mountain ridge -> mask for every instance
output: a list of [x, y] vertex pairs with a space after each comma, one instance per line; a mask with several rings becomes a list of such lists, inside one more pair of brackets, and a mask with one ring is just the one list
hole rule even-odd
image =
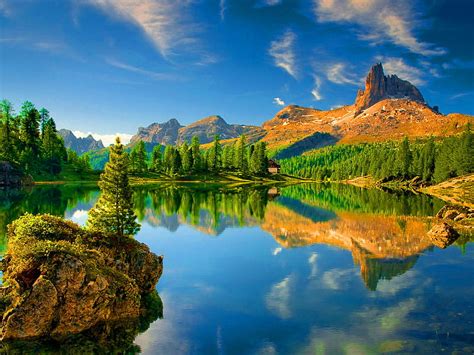
[[65, 147], [74, 150], [77, 154], [82, 154], [89, 151], [102, 149], [104, 146], [101, 140], [95, 140], [92, 135], [89, 134], [88, 136], [83, 138], [81, 137], [77, 137], [71, 130], [65, 129], [59, 129], [58, 134], [63, 138]]

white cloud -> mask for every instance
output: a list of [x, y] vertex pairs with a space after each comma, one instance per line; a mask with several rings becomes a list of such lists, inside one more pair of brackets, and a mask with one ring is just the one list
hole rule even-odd
[[116, 136], [120, 137], [122, 143], [124, 144], [128, 144], [133, 135], [124, 133], [106, 134], [102, 134], [90, 132], [84, 133], [86, 132], [78, 131], [73, 131], [73, 133], [76, 137], [80, 138], [84, 138], [90, 135], [92, 135], [93, 138], [97, 140], [101, 140], [105, 147], [115, 143]]
[[421, 79], [423, 74], [421, 70], [415, 67], [408, 65], [404, 60], [400, 58], [390, 57], [383, 57], [379, 56], [375, 59], [383, 64], [384, 72], [387, 75], [396, 75], [400, 78], [408, 81], [417, 86], [419, 85], [423, 85], [425, 82]]
[[273, 103], [280, 106], [284, 106], [285, 105], [285, 101], [278, 97], [277, 97], [273, 99]]
[[344, 84], [359, 85], [359, 80], [353, 74], [347, 73], [346, 66], [344, 63], [335, 63], [329, 65], [326, 70], [326, 75], [328, 80], [334, 83], [339, 84]]
[[276, 66], [282, 68], [289, 74], [295, 78], [297, 77], [297, 72], [295, 56], [294, 49], [294, 43], [296, 39], [296, 35], [291, 30], [287, 30], [281, 37], [276, 40], [271, 42], [269, 53], [273, 58]]
[[314, 100], [319, 101], [323, 98], [320, 92], [321, 83], [321, 79], [317, 76], [315, 74], [314, 79], [314, 86], [311, 92], [312, 96], [313, 96]]
[[8, 3], [7, 5], [7, 0], [0, 0], [0, 14], [3, 14], [5, 16], [10, 16], [11, 14], [11, 9], [9, 5]]
[[266, 305], [269, 310], [274, 313], [281, 318], [284, 319], [290, 318], [292, 314], [290, 307], [290, 303], [291, 289], [294, 282], [293, 280], [293, 276], [289, 275], [280, 282], [274, 284], [269, 292], [266, 297]]
[[310, 264], [311, 270], [309, 278], [313, 278], [317, 275], [318, 269], [317, 264], [318, 254], [315, 252], [313, 252], [308, 259], [308, 263]]
[[278, 247], [273, 250], [272, 255], [275, 256], [281, 253], [282, 249], [281, 247]]
[[406, 48], [412, 52], [427, 56], [446, 54], [445, 50], [441, 48], [433, 48], [433, 45], [418, 41], [414, 34], [416, 25], [420, 23], [416, 16], [416, 12], [412, 7], [412, 2], [408, 0], [401, 0], [397, 1], [387, 0], [313, 0], [316, 15], [319, 22], [343, 22], [354, 23], [360, 26], [365, 31], [361, 34], [360, 38], [376, 43], [384, 40], [388, 40], [395, 44]]
[[121, 18], [129, 21], [140, 27], [164, 57], [174, 54], [177, 48], [183, 48], [189, 50], [198, 43], [195, 33], [199, 32], [200, 27], [193, 23], [190, 16], [189, 10], [192, 0], [176, 0], [172, 1], [166, 0], [85, 0], [89, 3], [104, 10], [105, 14], [112, 14]]
[[151, 78], [157, 80], [174, 80], [177, 78], [176, 77], [170, 74], [151, 71], [134, 66], [127, 64], [117, 60], [111, 58], [107, 58], [106, 61], [109, 64], [117, 68], [125, 70], [143, 75]]
[[261, 7], [272, 6], [278, 5], [283, 1], [281, 0], [261, 0], [257, 5], [257, 7]]
[[220, 0], [219, 4], [219, 8], [220, 12], [219, 11], [221, 21], [224, 21], [225, 17], [226, 5], [226, 0]]
[[333, 290], [340, 290], [349, 288], [349, 283], [355, 279], [356, 272], [352, 269], [332, 269], [332, 270], [324, 272], [322, 279], [322, 284], [327, 288]]

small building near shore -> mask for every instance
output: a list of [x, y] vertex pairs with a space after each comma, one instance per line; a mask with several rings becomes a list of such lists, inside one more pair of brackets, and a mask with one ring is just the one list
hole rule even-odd
[[270, 159], [268, 162], [268, 172], [271, 174], [276, 174], [280, 173], [280, 165], [274, 160]]

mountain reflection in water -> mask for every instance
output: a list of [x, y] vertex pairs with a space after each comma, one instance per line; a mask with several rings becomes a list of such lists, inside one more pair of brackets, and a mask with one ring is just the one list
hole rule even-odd
[[[277, 350], [283, 353], [311, 352], [325, 348], [327, 352], [382, 352], [390, 349], [401, 352], [430, 352], [442, 345], [448, 349], [469, 350], [474, 312], [468, 301], [472, 296], [473, 287], [463, 282], [472, 270], [472, 253], [466, 246], [470, 238], [459, 239], [451, 248], [441, 250], [433, 246], [427, 235], [434, 215], [445, 203], [424, 195], [406, 194], [363, 189], [346, 185], [305, 184], [282, 187], [211, 187], [200, 185], [134, 187], [134, 200], [137, 216], [143, 227], [135, 238], [146, 243], [156, 253], [165, 255], [164, 273], [158, 287], [167, 317], [151, 324], [150, 329], [135, 338], [135, 343], [146, 353], [216, 353], [222, 348], [230, 352], [241, 353]], [[22, 191], [0, 191], [0, 255], [6, 248], [6, 226], [24, 212], [62, 215], [83, 225], [99, 194], [97, 187], [66, 186], [42, 186]], [[127, 343], [116, 345], [123, 351], [138, 351], [130, 341], [142, 328], [132, 327]], [[102, 339], [118, 339], [121, 329], [104, 334]], [[102, 331], [93, 332], [101, 338]]]

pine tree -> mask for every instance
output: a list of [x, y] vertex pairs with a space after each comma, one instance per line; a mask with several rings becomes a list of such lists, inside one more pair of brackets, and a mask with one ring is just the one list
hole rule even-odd
[[180, 149], [180, 153], [182, 164], [183, 173], [188, 175], [191, 171], [193, 166], [193, 161], [192, 152], [187, 142], [185, 142], [181, 145]]
[[199, 139], [197, 136], [193, 136], [192, 139], [191, 143], [191, 147], [193, 163], [193, 168], [194, 172], [198, 172], [202, 170], [203, 166], [202, 161], [203, 163], [202, 155], [200, 151], [200, 144]]
[[410, 149], [409, 142], [407, 137], [405, 137], [402, 142], [399, 149], [398, 158], [398, 164], [399, 174], [401, 177], [408, 178], [409, 176], [410, 168], [412, 161], [412, 155]]
[[151, 170], [155, 172], [161, 172], [163, 163], [162, 160], [161, 146], [157, 145], [153, 148], [152, 155]]
[[60, 173], [62, 165], [62, 161], [66, 159], [66, 150], [62, 138], [58, 136], [55, 123], [53, 118], [49, 118], [47, 122], [44, 123], [42, 135], [42, 155], [44, 168], [51, 174], [56, 175]]
[[209, 150], [208, 157], [208, 169], [214, 172], [218, 171], [221, 167], [221, 156], [222, 148], [220, 144], [219, 137], [220, 136], [216, 135], [212, 146]]
[[101, 190], [101, 195], [94, 207], [90, 210], [87, 224], [88, 228], [116, 234], [120, 236], [131, 236], [138, 232], [140, 226], [136, 221], [136, 216], [133, 209], [133, 196], [128, 177], [128, 162], [122, 145], [119, 138], [117, 137], [115, 145], [111, 147], [109, 161], [106, 165], [99, 182], [99, 186]]
[[246, 174], [248, 171], [248, 161], [246, 151], [246, 137], [247, 136], [243, 135], [238, 140], [234, 155], [234, 165], [237, 169], [240, 172]]

